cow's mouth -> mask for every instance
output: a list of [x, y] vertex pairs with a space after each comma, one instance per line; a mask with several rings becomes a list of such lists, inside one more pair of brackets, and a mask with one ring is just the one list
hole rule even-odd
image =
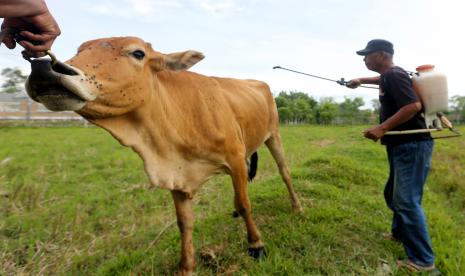
[[49, 59], [37, 59], [32, 61], [31, 66], [32, 68], [31, 73], [26, 83], [26, 89], [30, 97], [34, 100], [43, 104], [49, 109], [53, 111], [58, 111], [69, 110], [76, 111], [85, 106], [86, 102], [96, 98], [83, 82], [84, 74], [78, 69], [66, 64], [59, 62], [53, 65]]
[[34, 99], [39, 102], [45, 105], [49, 109], [53, 111], [74, 110], [78, 110], [84, 106], [86, 101], [80, 97], [73, 93], [62, 85], [48, 85], [46, 89], [38, 92]]

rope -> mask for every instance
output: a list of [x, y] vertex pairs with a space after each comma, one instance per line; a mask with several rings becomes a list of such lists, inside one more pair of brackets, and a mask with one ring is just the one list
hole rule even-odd
[[[14, 38], [16, 42], [18, 42], [25, 39], [22, 35], [19, 34], [20, 30], [15, 28], [10, 28], [5, 28], [4, 29], [0, 31], [0, 46], [5, 36], [10, 35], [14, 35]], [[46, 50], [45, 52], [51, 59], [52, 66], [53, 65], [55, 65], [58, 61], [58, 60], [55, 55], [50, 51], [52, 50]], [[23, 58], [30, 62], [32, 61], [32, 59], [23, 55]]]

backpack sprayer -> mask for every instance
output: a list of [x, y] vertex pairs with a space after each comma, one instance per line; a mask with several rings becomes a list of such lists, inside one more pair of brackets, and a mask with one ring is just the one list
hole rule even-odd
[[[444, 74], [434, 71], [434, 65], [423, 65], [416, 68], [417, 72], [409, 72], [412, 79], [414, 89], [421, 101], [424, 108], [424, 117], [427, 128], [425, 129], [420, 129], [396, 131], [389, 131], [384, 134], [387, 135], [400, 135], [420, 133], [427, 133], [440, 131], [445, 127], [455, 134], [451, 135], [435, 137], [433, 139], [457, 137], [462, 135], [461, 133], [454, 129], [452, 123], [445, 117], [443, 112], [447, 111], [448, 107], [448, 100], [447, 79]], [[280, 69], [304, 75], [329, 81], [335, 82], [343, 86], [347, 86], [348, 82], [343, 78], [336, 80], [309, 74], [279, 66], [276, 66], [272, 69]], [[361, 85], [360, 87], [374, 89], [379, 89], [378, 87], [372, 86], [365, 86]]]

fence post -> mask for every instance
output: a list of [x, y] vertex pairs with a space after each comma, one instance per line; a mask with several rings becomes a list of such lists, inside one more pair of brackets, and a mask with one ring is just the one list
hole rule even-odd
[[28, 97], [27, 99], [26, 106], [26, 119], [27, 121], [31, 120], [31, 101]]

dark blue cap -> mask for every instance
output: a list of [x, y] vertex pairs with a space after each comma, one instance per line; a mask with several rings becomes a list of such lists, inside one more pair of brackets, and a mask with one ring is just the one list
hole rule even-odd
[[386, 53], [394, 54], [393, 44], [390, 42], [386, 40], [380, 39], [372, 39], [374, 40], [370, 40], [365, 48], [356, 52], [359, 56], [360, 55], [364, 56], [374, 52], [381, 51], [388, 52]]

